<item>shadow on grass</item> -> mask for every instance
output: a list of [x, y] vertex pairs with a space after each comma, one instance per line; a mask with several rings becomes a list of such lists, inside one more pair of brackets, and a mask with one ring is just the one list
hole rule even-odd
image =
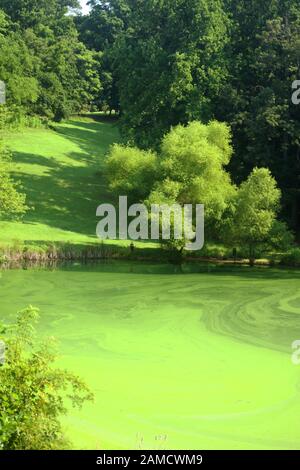
[[56, 131], [59, 135], [64, 137], [76, 144], [84, 152], [91, 158], [95, 157], [102, 161], [110, 145], [120, 140], [117, 125], [113, 125], [94, 121], [90, 122], [85, 122], [78, 120], [67, 121], [64, 125], [56, 127]]
[[111, 144], [118, 140], [117, 129], [111, 125], [100, 123], [95, 121], [89, 122], [82, 122], [78, 120], [74, 120], [57, 127], [57, 133], [78, 146], [79, 152], [66, 152], [63, 156], [71, 160], [69, 166], [67, 161], [61, 161], [55, 157], [55, 148], [53, 148], [53, 157], [22, 152], [14, 152], [14, 160], [17, 164], [36, 165], [43, 167], [42, 171], [38, 174], [23, 173], [19, 172], [15, 176], [20, 181], [27, 196], [28, 205], [35, 208], [27, 213], [24, 219], [24, 223], [38, 223], [47, 225], [54, 228], [94, 237], [97, 223], [96, 210], [99, 204], [112, 201], [112, 195], [107, 191], [105, 179], [103, 173], [103, 166], [104, 156]]
[[[48, 225], [55, 228], [87, 235], [95, 235], [97, 221], [96, 216], [96, 209], [99, 204], [107, 201], [110, 196], [107, 193], [104, 186], [96, 172], [99, 168], [95, 165], [72, 167], [57, 164], [48, 168], [47, 174], [39, 175], [32, 175], [25, 173], [18, 173], [17, 178], [21, 182], [23, 189], [27, 196], [27, 204], [35, 209], [28, 211], [23, 221], [25, 223], [39, 223]], [[21, 154], [20, 160], [30, 160], [30, 155]], [[41, 155], [40, 159], [41, 163], [44, 159]]]

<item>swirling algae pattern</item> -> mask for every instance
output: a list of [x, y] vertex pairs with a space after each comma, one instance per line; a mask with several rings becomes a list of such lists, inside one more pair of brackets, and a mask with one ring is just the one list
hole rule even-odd
[[74, 265], [53, 269], [20, 269], [4, 271], [0, 274], [0, 305], [1, 317], [12, 318], [16, 311], [31, 303], [41, 309], [40, 335], [54, 335], [59, 339], [62, 353], [60, 364], [78, 373], [89, 383], [96, 396], [95, 403], [87, 406], [80, 412], [72, 410], [63, 423], [76, 448], [155, 448], [161, 446], [174, 449], [236, 449], [243, 448], [300, 449], [300, 366], [293, 365], [291, 358], [293, 341], [300, 338], [300, 271], [257, 269], [228, 269], [209, 266], [175, 266], [108, 263], [97, 265]]

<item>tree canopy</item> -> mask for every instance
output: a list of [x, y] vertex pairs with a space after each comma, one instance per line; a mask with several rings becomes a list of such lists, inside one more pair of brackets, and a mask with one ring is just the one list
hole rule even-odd
[[[79, 7], [77, 0], [44, 0], [40, 1], [15, 0], [9, 1], [3, 0], [0, 4], [0, 78], [6, 83], [7, 95], [7, 108], [12, 111], [59, 120], [85, 108], [89, 109], [101, 89], [99, 69], [101, 60], [101, 55], [88, 49], [79, 39], [73, 16], [68, 13], [69, 9]], [[6, 109], [2, 105], [1, 114]]]

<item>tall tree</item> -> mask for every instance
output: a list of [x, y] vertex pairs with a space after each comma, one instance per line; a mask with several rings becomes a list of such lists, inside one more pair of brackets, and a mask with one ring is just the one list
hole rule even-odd
[[7, 82], [8, 105], [22, 106], [27, 113], [36, 114], [57, 120], [91, 106], [95, 95], [101, 91], [99, 72], [101, 59], [100, 55], [87, 49], [79, 40], [73, 16], [67, 14], [70, 8], [79, 6], [77, 0], [44, 0], [40, 1], [16, 0], [9, 1], [3, 0], [0, 5], [6, 15], [7, 22], [6, 29], [6, 37], [0, 39], [0, 66], [1, 78]]
[[127, 0], [129, 9], [127, 30], [118, 37], [115, 46], [115, 69], [117, 76], [122, 116], [122, 125], [127, 137], [144, 147], [158, 143], [163, 135], [174, 125], [197, 119], [208, 121], [212, 116], [213, 100], [221, 91], [226, 69], [222, 52], [227, 40], [227, 18], [222, 8], [222, 0], [150, 0], [146, 2]]
[[278, 213], [281, 194], [276, 182], [268, 169], [262, 168], [255, 168], [247, 179], [242, 183], [237, 192], [235, 199], [235, 203], [234, 216], [230, 226], [231, 241], [236, 242], [249, 247], [249, 256], [251, 264], [254, 264], [255, 254], [255, 250], [258, 244], [268, 241]]
[[220, 100], [217, 115], [219, 119], [225, 119], [230, 123], [233, 130], [233, 143], [236, 151], [231, 163], [230, 168], [237, 182], [243, 180], [255, 166], [265, 166], [271, 169], [283, 193], [283, 214], [295, 231], [300, 228], [300, 143], [299, 139], [300, 123], [300, 106], [295, 106], [292, 102], [292, 82], [300, 77], [300, 6], [297, 0], [274, 0], [263, 3], [257, 0], [227, 0], [226, 5], [232, 20], [231, 39], [227, 49], [227, 55], [230, 65], [231, 75]]
[[91, 10], [89, 14], [85, 16], [77, 16], [76, 23], [81, 39], [88, 48], [97, 52], [101, 52], [101, 65], [100, 72], [101, 82], [103, 86], [102, 93], [96, 97], [95, 105], [102, 109], [106, 109], [119, 111], [120, 107], [118, 89], [116, 79], [116, 75], [114, 72], [114, 53], [113, 46], [121, 33], [127, 29], [128, 25], [128, 16], [130, 11], [126, 0], [113, 0], [109, 2], [101, 0], [91, 0], [89, 3]]

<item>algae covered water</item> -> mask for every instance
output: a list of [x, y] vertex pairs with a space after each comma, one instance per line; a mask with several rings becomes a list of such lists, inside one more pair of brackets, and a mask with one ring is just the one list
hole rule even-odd
[[60, 364], [82, 376], [96, 394], [95, 403], [86, 405], [81, 412], [72, 410], [64, 422], [65, 429], [75, 448], [106, 449], [158, 448], [169, 449], [300, 449], [300, 366], [296, 366], [291, 359], [293, 341], [300, 339], [300, 271], [202, 266], [143, 265], [136, 263], [118, 262], [92, 265], [75, 264], [53, 269], [19, 269], [0, 272], [0, 304], [1, 318], [12, 319], [16, 312], [31, 304], [41, 309], [40, 336], [56, 336], [60, 343]]

